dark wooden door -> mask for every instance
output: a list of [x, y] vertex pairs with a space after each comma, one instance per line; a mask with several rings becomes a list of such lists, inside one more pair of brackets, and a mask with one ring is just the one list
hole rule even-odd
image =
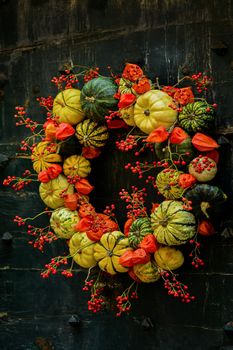
[[[1, 141], [0, 145], [1, 181], [8, 175], [19, 174], [31, 163], [27, 160], [17, 160], [14, 156], [18, 144], [26, 133], [14, 126], [14, 106], [26, 105], [34, 120], [41, 118], [34, 98], [54, 94], [50, 81], [64, 63], [71, 62], [75, 64], [106, 67], [110, 64], [115, 72], [120, 72], [125, 62], [133, 62], [143, 65], [151, 77], [159, 76], [162, 83], [173, 83], [179, 75], [189, 72], [205, 71], [214, 76], [213, 97], [219, 105], [216, 124], [219, 141], [222, 145], [222, 166], [218, 176], [219, 185], [229, 196], [226, 212], [221, 219], [220, 231], [203, 250], [206, 267], [196, 272], [188, 270], [184, 272], [183, 280], [188, 280], [193, 293], [199, 297], [191, 305], [184, 305], [168, 297], [164, 291], [162, 285], [142, 286], [139, 300], [130, 316], [117, 319], [111, 314], [92, 315], [87, 311], [85, 295], [82, 290], [83, 274], [79, 274], [71, 280], [55, 277], [44, 281], [40, 276], [40, 270], [50, 257], [56, 255], [56, 248], [52, 247], [44, 254], [34, 251], [27, 243], [27, 237], [11, 222], [14, 215], [31, 216], [38, 212], [42, 206], [35, 186], [23, 193], [14, 192], [0, 186], [0, 228], [2, 236], [8, 231], [14, 237], [11, 243], [2, 238], [0, 254], [1, 265], [0, 304], [0, 348], [5, 350], [18, 349], [94, 350], [127, 349], [203, 350], [212, 349], [233, 349], [233, 342], [230, 334], [224, 333], [223, 326], [233, 318], [233, 301], [232, 297], [233, 281], [233, 240], [220, 235], [223, 231], [229, 236], [232, 230], [232, 160], [233, 101], [232, 97], [233, 83], [233, 3], [229, 0], [218, 1], [214, 0], [127, 0], [0, 0], [0, 125]], [[96, 167], [97, 206], [101, 207], [114, 200], [119, 189], [132, 180], [119, 170], [112, 177], [114, 164], [122, 165], [122, 159], [120, 155]], [[73, 314], [81, 318], [81, 323], [73, 328], [68, 321]], [[103, 194], [100, 172], [109, 180]]]

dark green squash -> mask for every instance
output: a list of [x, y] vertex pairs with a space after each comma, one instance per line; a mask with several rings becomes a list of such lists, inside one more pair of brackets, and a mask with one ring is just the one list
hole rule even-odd
[[118, 100], [113, 97], [117, 92], [118, 88], [113, 79], [105, 77], [99, 77], [94, 79], [93, 79], [86, 83], [81, 91], [81, 95], [80, 100], [82, 109], [87, 117], [97, 122], [101, 122], [101, 123], [105, 122], [105, 116], [109, 115], [109, 111], [115, 110], [117, 107]]
[[[192, 141], [191, 137], [187, 137], [182, 143], [178, 144], [170, 144], [170, 150], [172, 154], [172, 160], [175, 161], [179, 160], [183, 160], [186, 162], [188, 162], [193, 159], [194, 155], [194, 149], [192, 145]], [[169, 149], [168, 145], [168, 141], [164, 141], [166, 142], [159, 143], [155, 143], [155, 151], [156, 155], [159, 160], [166, 159], [170, 159]], [[185, 154], [188, 152], [190, 154]]]
[[151, 225], [151, 221], [149, 218], [145, 217], [146, 218], [139, 218], [134, 221], [131, 226], [130, 229], [128, 237], [129, 241], [129, 245], [134, 248], [136, 248], [138, 245], [146, 235], [154, 233], [153, 232]]
[[[195, 133], [201, 131], [203, 131], [209, 129], [213, 126], [214, 119], [214, 108], [206, 102], [204, 101], [199, 101], [191, 103], [190, 103], [183, 107], [183, 111], [179, 113], [178, 118], [179, 125], [186, 131], [189, 133]], [[205, 111], [209, 108], [209, 112]]]
[[202, 217], [204, 216], [208, 218], [209, 218], [210, 214], [215, 212], [215, 209], [219, 207], [227, 198], [226, 194], [222, 191], [219, 187], [206, 184], [199, 184], [194, 187], [186, 192], [185, 197], [187, 200], [192, 201], [192, 206], [194, 214], [198, 217]]

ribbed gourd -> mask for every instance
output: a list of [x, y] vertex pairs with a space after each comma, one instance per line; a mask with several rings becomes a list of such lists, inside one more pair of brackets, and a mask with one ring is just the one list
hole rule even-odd
[[123, 94], [130, 93], [135, 94], [135, 92], [133, 88], [133, 84], [134, 86], [135, 82], [133, 82], [127, 79], [121, 78], [119, 82], [119, 88], [118, 88], [120, 93]]
[[171, 108], [170, 106], [173, 102], [172, 98], [166, 93], [162, 91], [158, 90], [151, 90], [138, 97], [136, 104], [134, 106], [134, 120], [137, 127], [146, 134], [150, 134], [153, 130], [161, 126], [168, 128], [176, 121], [177, 111]]
[[129, 246], [129, 241], [122, 232], [118, 231], [114, 231], [112, 232], [106, 233], [101, 237], [100, 241], [96, 243], [94, 250], [94, 256], [98, 264], [100, 269], [112, 275], [114, 275], [120, 272], [122, 273], [127, 272], [128, 268], [123, 267], [119, 262], [120, 256], [124, 254], [127, 250], [131, 249]]
[[46, 183], [41, 183], [39, 187], [39, 192], [40, 196], [43, 201], [49, 208], [56, 209], [60, 207], [64, 206], [64, 200], [63, 195], [66, 194], [73, 194], [74, 192], [74, 186], [68, 183], [67, 178], [63, 175], [59, 175], [58, 177]]
[[89, 268], [95, 266], [97, 263], [94, 257], [94, 252], [95, 242], [91, 241], [87, 236], [85, 232], [81, 233], [77, 231], [71, 238], [69, 242], [69, 248], [70, 254], [75, 262], [80, 266], [84, 268]]
[[81, 94], [80, 90], [71, 88], [72, 89], [66, 89], [62, 91], [55, 97], [53, 105], [53, 109], [52, 111], [53, 115], [57, 117], [59, 122], [62, 123], [68, 123], [74, 125], [78, 123], [84, 119], [84, 113], [82, 110], [80, 100], [80, 94]]
[[160, 268], [164, 270], [173, 270], [177, 269], [183, 265], [184, 261], [184, 256], [182, 252], [174, 247], [166, 246], [162, 246], [154, 253], [154, 257], [155, 261], [159, 268]]
[[100, 125], [97, 123], [89, 119], [87, 119], [77, 125], [76, 128], [76, 133], [75, 135], [80, 143], [84, 146], [87, 147], [103, 147], [106, 143], [109, 137], [109, 134], [106, 126], [104, 125]]
[[189, 103], [185, 106], [183, 108], [181, 112], [179, 113], [178, 118], [179, 125], [186, 131], [189, 133], [195, 133], [199, 131], [203, 131], [209, 129], [213, 126], [214, 118], [215, 120], [214, 113], [214, 108], [205, 101], [196, 101], [198, 102]]
[[66, 158], [63, 164], [63, 171], [66, 176], [70, 176], [72, 177], [77, 175], [84, 178], [88, 176], [88, 175], [91, 171], [90, 161], [80, 155], [73, 155], [67, 158]]
[[180, 187], [178, 182], [179, 178], [179, 177], [182, 173], [182, 172], [172, 169], [165, 169], [159, 173], [156, 178], [156, 185], [159, 192], [167, 199], [177, 199], [182, 197], [184, 190], [184, 189]]
[[40, 142], [34, 147], [32, 152], [31, 159], [33, 163], [33, 169], [38, 173], [42, 171], [47, 169], [53, 163], [57, 163], [62, 162], [62, 158], [60, 154], [58, 154], [58, 147], [56, 144], [52, 144], [52, 146], [49, 142], [43, 141], [41, 142]]
[[65, 207], [61, 207], [53, 211], [51, 216], [50, 219], [50, 225], [57, 237], [67, 239], [71, 238], [76, 231], [74, 226], [78, 223], [80, 219], [77, 211], [76, 210], [72, 211]]
[[105, 123], [105, 116], [109, 115], [109, 111], [115, 110], [117, 107], [118, 100], [113, 97], [117, 92], [118, 88], [113, 79], [105, 77], [97, 77], [87, 82], [82, 89], [81, 94], [81, 105], [83, 110], [88, 117], [88, 118], [100, 123]]
[[158, 268], [155, 262], [154, 261], [150, 261], [145, 264], [138, 264], [134, 266], [133, 267], [133, 271], [136, 276], [143, 282], [146, 283], [151, 283], [155, 282], [160, 278], [160, 274], [158, 270]]
[[139, 218], [134, 221], [133, 222], [130, 228], [128, 237], [130, 246], [135, 249], [138, 245], [146, 235], [153, 233], [152, 227], [151, 226], [151, 222], [149, 218], [147, 217], [143, 217], [145, 218]]
[[183, 203], [179, 201], [167, 200], [161, 203], [158, 208], [155, 209], [151, 215], [151, 222], [155, 237], [159, 243], [170, 246], [173, 245], [180, 245], [184, 244], [195, 235], [196, 231], [196, 221], [194, 216], [191, 212], [187, 211], [183, 208]]

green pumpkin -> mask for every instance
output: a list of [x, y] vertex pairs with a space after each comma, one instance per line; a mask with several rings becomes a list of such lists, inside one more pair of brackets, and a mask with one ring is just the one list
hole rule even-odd
[[180, 245], [184, 244], [188, 241], [195, 235], [196, 231], [196, 221], [194, 216], [191, 212], [184, 210], [182, 202], [178, 201], [167, 200], [162, 202], [155, 210], [151, 215], [151, 224], [154, 231], [154, 235], [159, 243], [170, 246], [175, 245]]
[[212, 214], [218, 209], [219, 205], [221, 205], [227, 198], [226, 194], [219, 188], [216, 186], [214, 186], [206, 184], [197, 184], [196, 186], [186, 192], [185, 196], [187, 200], [192, 201], [192, 206], [194, 214], [198, 217], [202, 217], [204, 216], [208, 218]]
[[74, 235], [76, 231], [75, 232], [74, 226], [78, 223], [80, 219], [77, 211], [72, 211], [65, 207], [61, 207], [53, 211], [51, 216], [50, 219], [50, 225], [56, 235], [60, 238], [69, 239]]
[[174, 170], [175, 169], [165, 169], [159, 173], [156, 178], [156, 185], [159, 192], [167, 199], [176, 199], [181, 198], [184, 192], [184, 189], [180, 187], [178, 183], [179, 177], [182, 172]]
[[[183, 129], [189, 133], [195, 133], [200, 131], [204, 131], [212, 127], [215, 118], [214, 117], [214, 108], [206, 102], [204, 101], [200, 101], [196, 102], [190, 103], [183, 107], [182, 111], [178, 116], [178, 120], [179, 124]], [[207, 107], [209, 110], [209, 112], [206, 112]]]
[[[191, 137], [189, 137], [179, 144], [170, 144], [170, 151], [172, 154], [172, 160], [174, 161], [180, 160], [184, 160], [186, 163], [193, 159], [194, 151], [192, 144], [191, 140], [192, 141]], [[155, 151], [156, 155], [159, 160], [168, 159], [170, 159], [170, 155], [168, 145], [168, 141], [160, 143], [155, 143]], [[188, 153], [190, 154], [185, 154]]]
[[76, 132], [75, 136], [76, 136], [80, 143], [86, 147], [103, 147], [106, 143], [109, 137], [109, 134], [106, 126], [104, 125], [100, 125], [97, 123], [89, 119], [87, 119], [80, 123], [76, 126]]
[[132, 224], [130, 228], [128, 237], [129, 241], [129, 245], [134, 248], [136, 248], [138, 245], [146, 235], [154, 233], [153, 232], [151, 225], [151, 222], [149, 218], [145, 217], [143, 218], [139, 218], [135, 220]]
[[84, 86], [81, 91], [81, 95], [80, 99], [82, 108], [87, 117], [97, 122], [101, 123], [105, 122], [105, 116], [109, 115], [109, 111], [115, 110], [117, 108], [118, 100], [113, 97], [117, 92], [118, 87], [111, 78], [102, 77], [98, 77], [91, 80], [87, 82]]
[[160, 278], [160, 274], [158, 270], [158, 268], [155, 262], [153, 261], [149, 261], [148, 263], [144, 264], [138, 264], [134, 266], [133, 267], [133, 271], [134, 273], [142, 282], [147, 283], [151, 283], [155, 282]]

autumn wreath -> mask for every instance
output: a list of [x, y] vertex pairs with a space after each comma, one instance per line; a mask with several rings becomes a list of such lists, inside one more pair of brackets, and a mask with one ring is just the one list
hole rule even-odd
[[[32, 218], [15, 217], [14, 221], [20, 226], [27, 224], [27, 232], [31, 238], [29, 243], [43, 252], [45, 243], [52, 243], [58, 239], [65, 240], [68, 251], [66, 255], [52, 258], [41, 275], [44, 279], [57, 272], [67, 277], [72, 277], [76, 270], [75, 264], [88, 271], [83, 290], [89, 290], [91, 297], [88, 303], [88, 309], [96, 312], [110, 305], [115, 309], [117, 317], [131, 309], [131, 299], [138, 299], [137, 287], [141, 282], [152, 283], [162, 279], [168, 294], [188, 303], [196, 298], [188, 292], [188, 286], [178, 281], [175, 271], [188, 259], [195, 269], [205, 264], [199, 255], [200, 244], [198, 240], [199, 235], [207, 236], [216, 233], [211, 219], [218, 211], [219, 207], [226, 199], [226, 195], [211, 181], [215, 178], [219, 157], [218, 144], [213, 138], [216, 104], [207, 103], [209, 87], [212, 83], [212, 79], [202, 73], [185, 76], [172, 86], [160, 86], [158, 78], [154, 82], [147, 77], [138, 65], [127, 62], [121, 75], [114, 75], [109, 67], [109, 75], [101, 76], [99, 68], [71, 67], [58, 77], [51, 79], [58, 89], [56, 97], [38, 98], [39, 105], [46, 111], [46, 120], [41, 127], [28, 116], [24, 107], [16, 107], [16, 124], [28, 128], [32, 134], [22, 141], [21, 151], [25, 152], [29, 151], [34, 172], [26, 170], [22, 177], [9, 176], [4, 181], [4, 185], [10, 185], [16, 190], [20, 190], [33, 181], [39, 181], [39, 194], [46, 207], [45, 211]], [[113, 135], [116, 148], [123, 152], [131, 152], [131, 158], [137, 157], [135, 163], [125, 163], [125, 169], [135, 174], [144, 183], [141, 189], [135, 186], [120, 190], [119, 195], [121, 200], [125, 202], [127, 216], [122, 226], [117, 221], [114, 212], [114, 204], [108, 205], [103, 213], [99, 213], [89, 200], [94, 194], [94, 188], [88, 179], [93, 158], [101, 157], [101, 150]], [[48, 226], [39, 228], [27, 223], [43, 214], [48, 215]], [[130, 282], [128, 287], [122, 291], [118, 278], [124, 274]], [[73, 154], [64, 153], [64, 149], [71, 141], [78, 146], [73, 148]], [[148, 190], [155, 200], [148, 206], [146, 199]], [[115, 303], [109, 303], [109, 290], [113, 290]]]

